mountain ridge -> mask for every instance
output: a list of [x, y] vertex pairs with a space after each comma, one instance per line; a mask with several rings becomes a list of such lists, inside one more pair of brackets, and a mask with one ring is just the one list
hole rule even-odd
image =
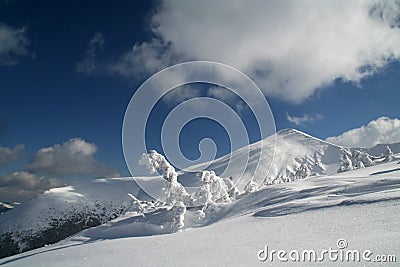
[[[138, 177], [100, 179], [74, 184], [66, 187], [51, 189], [33, 199], [14, 208], [0, 215], [0, 245], [2, 253], [2, 257], [11, 255], [59, 241], [82, 230], [107, 222], [124, 214], [130, 207], [132, 203], [127, 194], [131, 193], [140, 198], [145, 196], [134, 179], [150, 184], [158, 190], [162, 187], [162, 178]], [[310, 176], [322, 176], [336, 174], [339, 166], [339, 159], [343, 147], [334, 145], [298, 130], [289, 128], [281, 130], [275, 134], [248, 146], [234, 151], [230, 154], [214, 160], [212, 164], [204, 163], [205, 169], [213, 170], [219, 175], [224, 178], [232, 177], [240, 191], [244, 190], [245, 185], [254, 177], [254, 181], [260, 186], [287, 182], [307, 177], [298, 176], [298, 171], [303, 165], [310, 170]], [[194, 176], [186, 178], [183, 174], [180, 180], [184, 186], [193, 185]], [[223, 173], [230, 155], [233, 160], [229, 172]], [[400, 148], [396, 142], [395, 146], [391, 145], [394, 153], [399, 153]], [[244, 162], [248, 163], [243, 171], [241, 165]], [[75, 223], [79, 227], [72, 227]]]

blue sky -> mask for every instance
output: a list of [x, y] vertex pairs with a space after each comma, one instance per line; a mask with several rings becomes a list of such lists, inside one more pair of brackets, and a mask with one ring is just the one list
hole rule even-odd
[[[121, 129], [126, 108], [133, 94], [143, 81], [158, 71], [173, 64], [193, 60], [210, 60], [230, 65], [242, 71], [255, 81], [267, 98], [274, 116], [277, 129], [296, 128], [322, 139], [337, 136], [351, 129], [365, 126], [381, 117], [390, 117], [372, 131], [377, 136], [385, 136], [385, 122], [396, 132], [399, 118], [400, 52], [399, 1], [389, 1], [382, 4], [373, 1], [355, 2], [340, 1], [307, 3], [303, 2], [273, 1], [248, 4], [238, 1], [233, 4], [223, 1], [216, 3], [184, 1], [165, 2], [161, 1], [115, 1], [109, 2], [87, 1], [82, 3], [66, 1], [16, 1], [0, 1], [0, 172], [4, 197], [27, 181], [34, 180], [34, 189], [24, 188], [27, 196], [48, 187], [79, 179], [119, 174], [123, 176], [129, 175], [123, 156], [121, 141]], [[218, 145], [218, 157], [229, 152], [227, 133], [216, 123], [199, 120], [186, 125], [180, 137], [183, 153], [192, 160], [200, 155], [196, 145], [203, 137], [213, 138]], [[149, 147], [161, 150], [159, 132], [166, 114], [179, 103], [194, 96], [210, 96], [207, 91], [212, 85], [186, 86], [158, 104], [149, 124], [152, 132], [148, 139]], [[245, 111], [241, 115], [247, 122], [251, 141], [257, 141], [259, 137], [252, 116]], [[79, 162], [69, 156], [77, 148], [82, 154], [83, 165], [70, 172], [54, 165], [64, 162], [73, 169]], [[49, 155], [59, 159], [46, 166]], [[12, 150], [19, 144], [24, 144], [23, 149]], [[52, 146], [52, 152], [38, 150]], [[367, 139], [372, 146], [377, 139]], [[46, 185], [35, 185], [46, 180]]]

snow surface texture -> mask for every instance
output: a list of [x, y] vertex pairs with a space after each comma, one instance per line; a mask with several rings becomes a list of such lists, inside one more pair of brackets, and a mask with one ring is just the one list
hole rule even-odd
[[[76, 218], [75, 214], [84, 214], [82, 218], [97, 218], [96, 225], [120, 216], [104, 225], [83, 231], [74, 236], [56, 244], [0, 260], [0, 263], [12, 266], [68, 266], [161, 265], [192, 264], [199, 265], [258, 264], [257, 251], [268, 245], [273, 249], [306, 249], [334, 247], [338, 238], [346, 238], [352, 248], [367, 248], [379, 253], [397, 253], [394, 249], [400, 247], [398, 211], [400, 195], [400, 174], [399, 155], [394, 155], [391, 162], [337, 174], [342, 148], [330, 144], [294, 130], [285, 130], [277, 134], [276, 156], [273, 165], [273, 173], [265, 177], [257, 177], [253, 182], [261, 185], [268, 178], [268, 182], [295, 174], [305, 166], [316, 176], [292, 182], [259, 188], [256, 192], [243, 194], [230, 204], [210, 204], [205, 210], [193, 209], [184, 210], [177, 207], [156, 207], [152, 202], [141, 202], [139, 209], [128, 193], [139, 197], [143, 194], [130, 178], [102, 179], [58, 189], [53, 189], [31, 201], [1, 215], [0, 220], [1, 233], [10, 233], [10, 238], [20, 244], [23, 250], [30, 238], [43, 233], [57, 222], [66, 218]], [[149, 183], [159, 190], [164, 185], [161, 178], [137, 178]], [[384, 145], [379, 151], [367, 150], [378, 158], [386, 150]], [[222, 169], [225, 158], [214, 161], [214, 167]], [[399, 146], [393, 145], [391, 150], [397, 154]], [[82, 229], [73, 229], [77, 232], [94, 225], [83, 225]], [[250, 175], [252, 161], [244, 174]], [[232, 153], [237, 157], [241, 156], [240, 149]], [[242, 184], [242, 193], [249, 180]], [[180, 228], [178, 233], [170, 235], [158, 235], [176, 232]], [[266, 156], [262, 160], [272, 160]], [[260, 151], [251, 151], [255, 155]]]
[[[270, 261], [262, 262], [258, 260], [257, 253], [267, 245], [270, 249], [299, 250], [312, 249], [318, 251], [331, 247], [337, 249], [336, 241], [341, 238], [346, 239], [349, 249], [369, 250], [374, 251], [373, 255], [394, 254], [399, 258], [400, 236], [400, 224], [398, 212], [400, 207], [400, 168], [399, 159], [389, 163], [329, 176], [321, 176], [268, 187], [247, 195], [230, 204], [216, 205], [202, 224], [210, 226], [194, 229], [187, 229], [198, 225], [197, 211], [187, 211], [185, 217], [185, 229], [181, 232], [169, 235], [153, 235], [160, 232], [172, 213], [164, 212], [150, 215], [150, 219], [146, 222], [141, 215], [129, 213], [107, 224], [87, 230], [56, 244], [0, 260], [0, 264], [7, 266], [171, 266], [181, 265], [210, 266], [241, 265], [264, 265]], [[323, 265], [343, 265], [338, 262], [331, 262], [327, 258]], [[274, 265], [288, 265], [275, 259]], [[311, 262], [301, 262], [301, 266], [309, 266]], [[361, 261], [360, 265], [373, 264]]]

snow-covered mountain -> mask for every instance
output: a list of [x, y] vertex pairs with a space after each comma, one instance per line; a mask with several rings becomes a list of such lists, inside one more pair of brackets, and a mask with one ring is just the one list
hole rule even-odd
[[[310, 170], [312, 176], [336, 174], [339, 167], [339, 162], [343, 147], [335, 145], [311, 136], [295, 129], [284, 129], [265, 139], [237, 150], [212, 162], [208, 162], [190, 167], [193, 169], [207, 169], [215, 171], [217, 175], [224, 177], [232, 177], [238, 188], [242, 191], [252, 176], [257, 184], [270, 184], [295, 180], [297, 172], [302, 165]], [[365, 151], [373, 156], [379, 156], [385, 152], [386, 146], [390, 147], [394, 153], [400, 153], [400, 143], [379, 145], [369, 149], [359, 148], [348, 148], [349, 151], [360, 150]], [[196, 185], [197, 180], [193, 174], [188, 173], [180, 176], [181, 183], [188, 186]], [[243, 166], [248, 166], [243, 172]], [[230, 165], [228, 166], [231, 157], [232, 159]]]
[[[57, 242], [80, 231], [114, 220], [109, 224], [88, 230], [82, 233], [80, 238], [93, 240], [132, 236], [151, 235], [171, 232], [168, 227], [174, 216], [173, 210], [165, 209], [156, 209], [149, 206], [145, 218], [131, 212], [132, 200], [127, 196], [130, 193], [140, 198], [145, 196], [132, 178], [109, 178], [83, 182], [60, 188], [52, 189], [21, 205], [5, 213], [0, 215], [0, 257], [8, 256]], [[337, 180], [335, 176], [339, 167], [339, 161], [342, 147], [336, 146], [296, 130], [286, 129], [261, 141], [232, 152], [233, 161], [227, 169], [228, 155], [211, 162], [194, 167], [213, 170], [224, 178], [232, 177], [241, 191], [256, 172], [255, 181], [260, 185], [295, 180], [297, 172], [302, 165], [311, 171], [311, 178], [293, 183], [271, 186], [254, 193], [251, 197], [245, 195], [230, 205], [218, 206], [208, 209], [209, 216], [199, 219], [198, 210], [189, 210], [185, 215], [185, 228], [204, 226], [223, 219], [240, 216], [244, 214], [255, 214], [271, 204], [278, 205], [295, 201], [300, 191], [304, 196], [310, 183], [317, 188], [325, 183], [330, 184], [324, 190], [316, 189], [310, 191], [316, 199], [327, 197], [318, 194], [344, 194], [344, 188], [348, 189], [346, 176]], [[150, 188], [160, 191], [163, 183], [161, 178], [144, 178], [134, 178], [148, 184]], [[196, 181], [190, 174], [180, 176], [180, 181], [185, 185], [194, 185]], [[383, 145], [367, 151], [378, 156], [381, 152]], [[299, 204], [296, 210], [308, 209], [306, 202], [298, 200]], [[393, 153], [400, 153], [400, 144], [395, 144], [391, 146]], [[286, 208], [270, 211], [275, 214], [285, 212]], [[357, 179], [353, 179], [349, 184], [362, 185]], [[243, 161], [248, 165], [241, 175]], [[251, 157], [247, 163], [248, 151]], [[344, 200], [343, 197], [330, 199]], [[340, 202], [328, 202], [334, 205]], [[334, 178], [331, 182], [325, 181]], [[354, 175], [358, 175], [356, 170]]]
[[17, 253], [57, 242], [80, 231], [109, 221], [123, 214], [132, 203], [126, 193], [138, 192], [138, 188], [131, 178], [110, 178], [78, 183], [64, 187], [51, 189], [27, 202], [20, 205], [0, 215], [0, 257], [17, 254]]
[[[339, 166], [339, 159], [341, 151], [341, 147], [326, 142], [294, 129], [286, 129], [278, 132], [274, 135], [270, 136], [263, 140], [241, 148], [227, 155], [213, 161], [193, 166], [187, 169], [206, 169], [215, 171], [217, 175], [224, 177], [231, 177], [239, 189], [243, 190], [249, 180], [253, 177], [258, 184], [267, 183], [274, 183], [278, 179], [283, 181], [294, 180], [296, 172], [302, 164], [308, 167], [314, 175], [332, 174], [336, 172]], [[193, 174], [188, 173], [180, 176], [181, 182], [185, 185], [195, 185], [196, 180]], [[247, 168], [243, 170], [243, 166], [247, 166]]]
[[[159, 235], [170, 220], [172, 210], [160, 210], [148, 213], [144, 216], [132, 213], [128, 213], [106, 224], [83, 231], [59, 243], [27, 252], [0, 260], [0, 264], [7, 266], [174, 266], [263, 266], [267, 265], [286, 266], [290, 263], [294, 263], [298, 266], [365, 266], [384, 265], [382, 259], [390, 266], [394, 266], [399, 256], [400, 238], [398, 214], [400, 202], [400, 154], [395, 160], [370, 167], [327, 176], [312, 177], [287, 183], [265, 187], [256, 192], [244, 195], [233, 203], [214, 205], [208, 208], [209, 214], [205, 217], [200, 217], [197, 210], [187, 210], [185, 216], [185, 228], [178, 232], [168, 235]], [[292, 251], [296, 251], [302, 256], [304, 252], [315, 251], [315, 257], [311, 255], [309, 260], [300, 257], [296, 260], [296, 254], [288, 254]], [[283, 257], [286, 261], [278, 259], [277, 254], [271, 254], [272, 250], [282, 250], [287, 252]], [[328, 249], [336, 251], [333, 258], [321, 252]], [[359, 253], [360, 258], [345, 258], [349, 251], [352, 256], [355, 251]], [[344, 258], [339, 259], [337, 252], [343, 252]], [[208, 227], [192, 228], [206, 225]]]

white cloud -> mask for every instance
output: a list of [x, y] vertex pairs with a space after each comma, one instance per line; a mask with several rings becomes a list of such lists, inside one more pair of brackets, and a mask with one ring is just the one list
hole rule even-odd
[[26, 35], [27, 28], [25, 27], [19, 28], [15, 28], [7, 25], [0, 22], [0, 65], [12, 66], [17, 64], [21, 56], [25, 56], [29, 55], [28, 49], [29, 41]]
[[305, 124], [319, 120], [323, 118], [322, 115], [318, 114], [318, 113], [314, 115], [304, 114], [301, 116], [291, 116], [287, 111], [286, 116], [287, 120], [292, 123], [298, 126], [300, 125], [304, 126]]
[[246, 108], [246, 107], [245, 103], [233, 92], [225, 88], [218, 86], [211, 86], [207, 91], [207, 95], [213, 98], [220, 100], [229, 105], [233, 108], [241, 115]]
[[344, 146], [353, 147], [363, 147], [367, 148], [372, 147], [378, 144], [388, 144], [393, 143], [400, 142], [400, 119], [391, 119], [386, 117], [382, 117], [368, 123], [368, 125], [358, 128], [350, 130], [338, 136], [334, 137], [328, 137], [326, 140], [331, 143]]
[[207, 91], [207, 95], [216, 99], [218, 99], [226, 103], [231, 103], [235, 102], [236, 99], [237, 101], [237, 96], [232, 92], [226, 89], [222, 88], [218, 86], [211, 86]]
[[98, 52], [103, 50], [105, 41], [104, 35], [100, 32], [95, 32], [94, 36], [92, 38], [89, 43], [88, 47], [82, 60], [76, 64], [76, 71], [82, 73], [88, 74], [89, 75], [93, 74], [98, 71], [99, 67], [97, 56]]
[[154, 38], [150, 41], [139, 44], [135, 44], [132, 49], [124, 54], [117, 60], [108, 65], [108, 73], [116, 73], [128, 77], [133, 77], [141, 79], [146, 77], [149, 74], [154, 74], [155, 72], [165, 68], [178, 62], [177, 60], [177, 56], [173, 54], [169, 44], [158, 38]]
[[163, 100], [167, 102], [168, 103], [174, 104], [178, 104], [184, 102], [184, 101], [195, 97], [199, 97], [201, 95], [201, 91], [197, 88], [193, 86], [187, 85], [183, 85], [185, 86], [180, 86], [176, 88], [164, 95]]
[[208, 60], [221, 62], [242, 70], [256, 81], [265, 94], [298, 103], [313, 95], [317, 90], [332, 83], [337, 78], [357, 83], [386, 65], [388, 61], [400, 59], [400, 32], [399, 27], [400, 2], [395, 0], [381, 1], [376, 0], [296, 1], [292, 0], [280, 1], [246, 1], [242, 0], [230, 1], [196, 1], [179, 0], [175, 1], [163, 1], [152, 16], [151, 29], [156, 37], [148, 42], [134, 45], [133, 49], [121, 57], [119, 61], [113, 63], [111, 69], [115, 72], [128, 76], [150, 74], [178, 61], [194, 60]]
[[89, 143], [79, 138], [75, 138], [61, 144], [57, 144], [50, 147], [40, 149], [32, 158], [27, 167], [28, 170], [34, 173], [40, 173], [59, 176], [63, 176], [81, 174], [87, 174], [106, 175], [109, 171], [107, 167], [99, 162], [94, 158], [97, 148], [95, 144]]
[[3, 165], [16, 161], [19, 159], [24, 156], [24, 145], [20, 144], [18, 144], [12, 149], [11, 149], [7, 147], [2, 147], [0, 144], [0, 166]]
[[1, 198], [0, 201], [9, 202], [21, 202], [30, 199], [36, 195], [41, 193], [48, 189], [64, 185], [62, 181], [58, 179], [45, 177], [46, 176], [40, 176], [24, 171], [19, 172], [15, 172], [11, 174], [1, 175], [0, 178], [0, 194]]

